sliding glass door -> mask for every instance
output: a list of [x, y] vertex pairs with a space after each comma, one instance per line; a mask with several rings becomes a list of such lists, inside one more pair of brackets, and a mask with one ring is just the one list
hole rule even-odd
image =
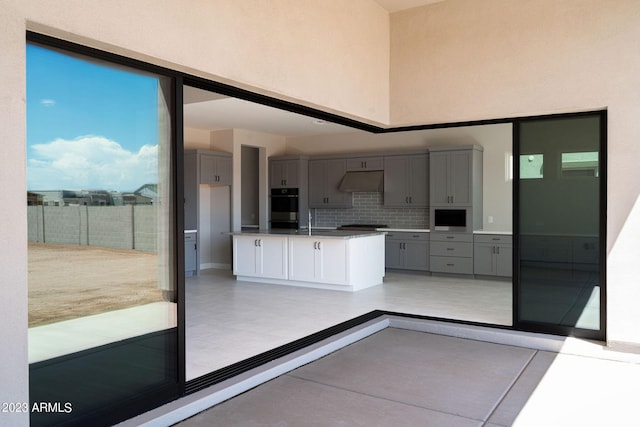
[[173, 180], [172, 79], [158, 75], [31, 43], [27, 45], [27, 133], [28, 211], [30, 412], [32, 425], [111, 425], [179, 396], [179, 380], [176, 290], [175, 187]]
[[605, 339], [605, 273], [604, 268], [606, 165], [605, 159], [606, 113], [594, 113], [516, 121], [514, 128], [517, 188], [515, 205], [516, 213], [515, 223], [518, 255], [515, 267], [514, 324], [517, 328], [564, 334], [578, 335], [596, 339]]

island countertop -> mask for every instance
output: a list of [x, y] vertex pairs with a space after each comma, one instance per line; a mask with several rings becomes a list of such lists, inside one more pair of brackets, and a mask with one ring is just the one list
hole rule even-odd
[[230, 234], [233, 236], [282, 236], [306, 238], [321, 238], [348, 239], [364, 237], [376, 235], [387, 234], [382, 231], [359, 231], [349, 230], [323, 229], [317, 228], [319, 229], [312, 229], [311, 233], [305, 229], [277, 229], [245, 230], [233, 232]]

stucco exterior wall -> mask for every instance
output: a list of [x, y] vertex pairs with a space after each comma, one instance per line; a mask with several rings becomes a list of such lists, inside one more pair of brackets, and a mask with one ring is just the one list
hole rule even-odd
[[484, 0], [480, 8], [475, 0], [448, 0], [426, 6], [391, 14], [391, 42], [390, 101], [391, 121], [394, 125], [438, 123], [582, 111], [606, 108], [608, 112], [608, 209], [607, 213], [608, 289], [608, 341], [612, 344], [623, 342], [640, 343], [640, 329], [635, 326], [640, 323], [640, 294], [635, 271], [640, 255], [639, 237], [640, 207], [637, 201], [640, 194], [640, 169], [636, 167], [640, 152], [640, 17], [640, 2], [633, 0], [520, 0]]
[[[162, 0], [61, 0], [0, 0], [0, 108], [2, 112], [0, 174], [4, 199], [0, 207], [0, 291], [4, 295], [1, 333], [6, 344], [0, 350], [0, 402], [28, 402], [27, 327], [27, 234], [25, 132], [25, 30], [29, 29], [205, 77], [374, 123], [423, 124], [608, 108], [609, 113], [608, 240], [609, 340], [640, 344], [640, 287], [636, 286], [640, 228], [640, 168], [636, 167], [640, 152], [640, 2], [633, 0], [483, 0], [480, 8], [476, 0], [449, 0], [389, 16], [372, 0], [284, 0], [256, 1], [218, 0], [214, 2]], [[3, 414], [1, 422], [7, 425], [28, 425], [28, 414]], [[266, 171], [265, 149], [261, 148], [260, 166]], [[233, 203], [240, 203], [237, 193], [233, 195]]]
[[68, 0], [53, 2], [38, 0], [3, 0], [4, 3], [14, 4], [29, 29], [211, 79], [312, 106], [381, 123], [388, 122], [389, 21], [387, 12], [375, 2], [368, 0], [303, 0], [236, 1], [230, 0], [205, 1], [193, 0], [112, 0], [107, 2], [94, 0]]

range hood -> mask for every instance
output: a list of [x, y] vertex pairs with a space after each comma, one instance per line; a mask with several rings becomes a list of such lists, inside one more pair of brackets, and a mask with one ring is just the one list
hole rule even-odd
[[355, 171], [353, 172], [347, 172], [342, 179], [338, 188], [340, 191], [347, 192], [383, 192], [383, 171]]

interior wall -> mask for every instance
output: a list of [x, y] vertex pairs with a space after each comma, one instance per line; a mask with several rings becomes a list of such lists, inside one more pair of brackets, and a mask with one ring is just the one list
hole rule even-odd
[[635, 264], [640, 257], [640, 246], [629, 243], [634, 239], [629, 233], [638, 229], [640, 218], [637, 201], [640, 196], [640, 169], [636, 167], [640, 152], [640, 101], [640, 2], [633, 0], [527, 0], [515, 2], [507, 0], [485, 0], [479, 8], [475, 0], [451, 0], [391, 14], [391, 38], [390, 101], [391, 121], [394, 125], [437, 123], [594, 110], [606, 108], [608, 112], [607, 241], [607, 271], [608, 343], [616, 345], [622, 342], [640, 344], [640, 329], [634, 326], [640, 323], [640, 292], [636, 284]]
[[241, 223], [243, 226], [248, 225], [258, 225], [259, 217], [259, 148], [247, 146], [241, 146], [241, 168], [242, 182], [241, 195], [242, 199], [241, 210]]
[[268, 199], [269, 191], [268, 168], [268, 158], [272, 156], [284, 154], [286, 149], [286, 137], [239, 129], [233, 129], [233, 189], [232, 204], [233, 208], [232, 221], [232, 230], [237, 231], [241, 230], [242, 221], [241, 214], [242, 196], [241, 192], [242, 184], [242, 175], [241, 171], [242, 163], [242, 146], [249, 146], [258, 148], [259, 153], [258, 157], [259, 190], [258, 188], [259, 202], [259, 219], [258, 223], [261, 228], [268, 228]]
[[207, 150], [210, 149], [210, 131], [201, 129], [190, 128], [184, 127], [184, 149], [203, 149]]

